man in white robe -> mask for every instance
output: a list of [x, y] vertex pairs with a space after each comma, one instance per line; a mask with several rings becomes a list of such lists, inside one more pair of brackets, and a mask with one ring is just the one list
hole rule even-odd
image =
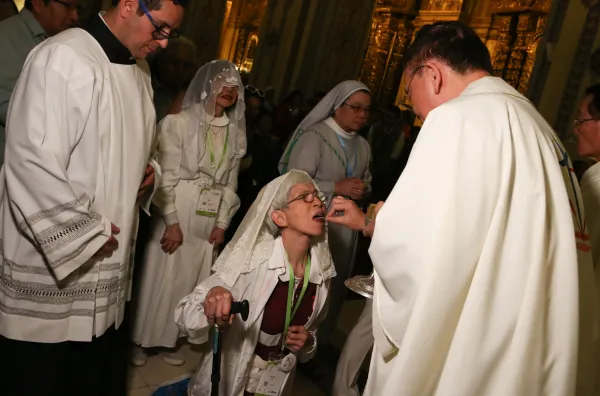
[[581, 179], [581, 190], [586, 211], [586, 215], [590, 238], [589, 243], [592, 249], [592, 253], [594, 261], [594, 267], [599, 269], [600, 259], [600, 163], [597, 161], [600, 160], [600, 84], [595, 84], [586, 89], [584, 97], [580, 105], [578, 116], [574, 122], [575, 126], [574, 132], [577, 137], [577, 149], [578, 153], [581, 157], [592, 158], [595, 162], [590, 168], [586, 170]]
[[94, 18], [85, 29], [71, 29], [53, 37], [38, 46], [30, 53], [14, 92], [8, 114], [6, 156], [0, 179], [0, 232], [2, 255], [0, 281], [0, 337], [2, 393], [8, 395], [126, 395], [128, 333], [124, 321], [125, 302], [129, 299], [134, 240], [137, 230], [137, 202], [141, 192], [152, 183], [154, 169], [148, 166], [155, 127], [155, 114], [148, 71], [136, 64], [135, 58], [142, 59], [176, 34], [175, 27], [182, 21], [184, 1], [120, 0], [113, 9]]
[[[591, 260], [581, 196], [569, 158], [552, 129], [527, 99], [500, 78], [493, 77], [489, 52], [475, 33], [461, 22], [446, 22], [423, 26], [405, 57], [408, 95], [424, 124], [405, 170], [377, 217], [370, 251], [376, 272], [373, 308], [373, 328], [375, 343], [365, 395], [440, 396], [539, 396], [598, 395], [600, 390], [596, 386], [599, 318], [597, 284]], [[368, 233], [373, 226], [355, 207], [336, 199], [332, 210], [345, 210], [344, 216], [331, 221], [343, 222]]]

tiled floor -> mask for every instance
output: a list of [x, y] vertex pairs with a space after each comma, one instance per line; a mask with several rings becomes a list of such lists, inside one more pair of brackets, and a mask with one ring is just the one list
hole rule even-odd
[[[199, 362], [201, 351], [192, 349], [188, 344], [181, 348], [181, 352], [186, 358], [186, 363], [178, 367], [169, 365], [163, 361], [161, 357], [157, 355], [149, 357], [146, 365], [139, 367], [130, 367], [129, 390], [128, 396], [151, 396], [153, 391], [161, 384], [184, 376], [188, 373], [193, 372]], [[306, 378], [298, 373], [296, 376], [294, 386], [294, 396], [325, 396], [317, 387]]]
[[[151, 396], [153, 391], [161, 384], [184, 376], [195, 371], [197, 367], [204, 348], [211, 347], [207, 344], [202, 346], [196, 346], [184, 345], [180, 351], [186, 359], [186, 363], [178, 367], [167, 364], [157, 355], [149, 357], [147, 363], [141, 367], [131, 367], [129, 381], [129, 396]], [[332, 340], [335, 348], [341, 350], [346, 337], [358, 319], [364, 306], [365, 300], [361, 298], [356, 300], [348, 300], [344, 305], [338, 321], [336, 335]], [[294, 385], [294, 396], [326, 396], [323, 392], [312, 382], [308, 378], [297, 372]]]

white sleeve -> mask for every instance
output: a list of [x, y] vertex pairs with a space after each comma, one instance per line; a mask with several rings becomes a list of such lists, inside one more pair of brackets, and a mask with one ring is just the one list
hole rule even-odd
[[63, 279], [90, 259], [111, 236], [111, 221], [92, 210], [93, 197], [89, 196], [81, 183], [70, 180], [67, 169], [82, 161], [89, 161], [90, 179], [95, 179], [97, 170], [95, 160], [99, 145], [98, 132], [88, 122], [95, 90], [95, 80], [88, 67], [76, 64], [65, 66], [62, 57], [77, 58], [74, 54], [56, 48], [52, 51], [39, 51], [26, 65], [15, 89], [8, 118], [6, 154], [4, 167], [9, 202], [19, 227], [39, 248], [57, 279]]
[[234, 157], [232, 166], [229, 172], [227, 184], [224, 187], [223, 195], [220, 209], [218, 213], [217, 226], [225, 230], [228, 228], [232, 218], [240, 207], [240, 199], [236, 193], [238, 181], [238, 176], [240, 167], [241, 159], [235, 158]]
[[182, 120], [180, 115], [169, 115], [158, 124], [158, 142], [157, 157], [162, 173], [157, 190], [153, 198], [153, 203], [157, 206], [165, 220], [168, 226], [179, 222], [175, 202], [176, 195], [175, 188], [179, 182], [183, 147], [183, 143], [182, 136], [186, 123]]
[[197, 286], [191, 294], [183, 298], [178, 304], [175, 310], [174, 318], [180, 330], [187, 336], [190, 343], [199, 344], [205, 343], [208, 339], [210, 327], [203, 310], [203, 305], [207, 294], [213, 287], [222, 287], [231, 291], [234, 301], [238, 301], [242, 298], [243, 292], [248, 284], [247, 277], [252, 276], [252, 273], [240, 275], [233, 288], [229, 289], [223, 281], [215, 274], [212, 275]]

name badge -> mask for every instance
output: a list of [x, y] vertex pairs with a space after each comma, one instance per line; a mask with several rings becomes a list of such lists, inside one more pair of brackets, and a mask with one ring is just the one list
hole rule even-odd
[[209, 217], [215, 217], [217, 216], [221, 198], [222, 194], [222, 191], [214, 188], [206, 188], [201, 190], [200, 196], [199, 196], [196, 210], [196, 214], [199, 215]]
[[283, 386], [289, 373], [286, 373], [280, 370], [279, 365], [270, 365], [263, 371], [259, 380], [258, 385], [256, 389], [255, 395], [260, 396], [278, 396], [281, 394]]

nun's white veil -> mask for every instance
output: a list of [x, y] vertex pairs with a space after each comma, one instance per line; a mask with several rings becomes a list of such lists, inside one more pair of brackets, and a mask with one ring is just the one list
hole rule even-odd
[[295, 144], [305, 131], [309, 129], [318, 123], [327, 119], [353, 94], [358, 91], [363, 91], [370, 92], [367, 86], [358, 81], [352, 80], [348, 80], [339, 84], [330, 91], [308, 114], [299, 125], [296, 129], [279, 163], [279, 170], [282, 174], [286, 172], [291, 154]]

